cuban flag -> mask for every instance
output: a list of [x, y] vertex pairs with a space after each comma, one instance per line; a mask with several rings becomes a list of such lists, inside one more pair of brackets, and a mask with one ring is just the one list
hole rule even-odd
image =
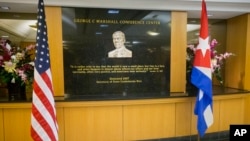
[[207, 15], [206, 4], [204, 0], [202, 0], [201, 22], [200, 34], [199, 39], [199, 43], [196, 50], [195, 55], [191, 77], [191, 81], [199, 90], [196, 100], [196, 103], [194, 111], [195, 115], [197, 115], [197, 128], [198, 132], [201, 137], [205, 134], [206, 130], [213, 124], [213, 117], [212, 102], [213, 104], [212, 97], [212, 77], [211, 60], [210, 49], [208, 31], [208, 22]]

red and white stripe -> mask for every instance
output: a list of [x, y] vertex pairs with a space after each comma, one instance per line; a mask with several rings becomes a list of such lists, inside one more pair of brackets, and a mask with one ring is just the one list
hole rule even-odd
[[56, 117], [55, 103], [54, 100], [52, 84], [51, 77], [51, 72], [49, 68], [47, 71], [40, 75], [39, 74], [35, 68], [34, 77], [35, 75], [35, 80], [33, 84], [33, 100], [32, 105], [31, 126], [31, 134], [32, 138], [36, 141], [57, 141], [58, 139], [58, 127]]

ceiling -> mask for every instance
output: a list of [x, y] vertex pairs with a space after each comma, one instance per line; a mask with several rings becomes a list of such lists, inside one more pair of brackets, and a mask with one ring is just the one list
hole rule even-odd
[[[97, 0], [44, 0], [46, 6], [54, 6], [77, 7], [83, 7], [106, 8], [129, 9], [138, 9], [159, 10], [182, 11], [187, 11], [188, 15], [188, 18], [200, 18], [201, 0], [125, 0], [105, 0], [105, 2]], [[34, 41], [35, 39], [36, 31], [29, 27], [36, 23], [36, 18], [37, 4], [38, 0], [22, 0], [22, 2], [19, 0], [0, 0], [0, 6], [7, 6], [11, 8], [8, 10], [0, 9], [0, 36], [7, 34], [13, 39], [14, 37], [22, 38], [18, 40]], [[208, 14], [213, 16], [209, 16], [209, 19], [226, 19], [230, 18], [247, 13], [250, 13], [250, 0], [206, 0]], [[20, 28], [21, 24], [23, 26]]]

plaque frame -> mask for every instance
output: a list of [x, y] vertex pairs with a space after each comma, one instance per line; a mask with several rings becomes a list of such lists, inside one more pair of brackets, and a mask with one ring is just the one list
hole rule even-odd
[[[171, 49], [170, 44], [171, 30], [171, 12], [160, 10], [144, 10], [122, 9], [96, 8], [62, 7], [63, 46], [64, 78], [65, 86], [64, 84], [66, 98], [73, 99], [99, 100], [124, 99], [164, 98], [170, 96], [170, 54]], [[115, 31], [120, 31], [124, 33], [126, 42], [124, 44], [126, 48], [132, 52], [132, 57], [127, 57], [109, 58], [109, 52], [115, 49], [112, 36]]]

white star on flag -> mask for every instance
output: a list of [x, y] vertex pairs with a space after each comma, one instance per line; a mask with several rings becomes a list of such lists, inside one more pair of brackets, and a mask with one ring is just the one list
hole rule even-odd
[[207, 50], [208, 49], [210, 49], [209, 43], [208, 40], [209, 42], [209, 37], [205, 38], [207, 39], [201, 39], [203, 38], [199, 37], [199, 43], [197, 47], [197, 51], [198, 49], [202, 49], [201, 50], [204, 57]]

